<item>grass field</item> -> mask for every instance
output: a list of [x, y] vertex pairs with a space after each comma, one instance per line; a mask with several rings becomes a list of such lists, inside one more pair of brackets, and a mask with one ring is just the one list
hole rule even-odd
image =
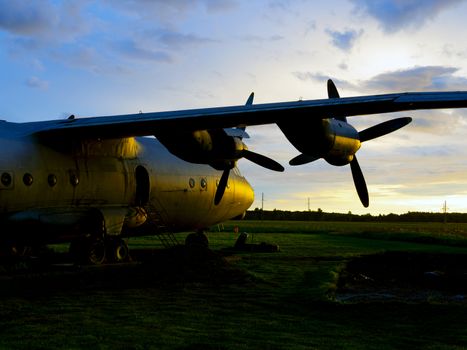
[[[464, 278], [457, 279], [458, 285], [446, 290], [436, 285], [413, 284], [404, 280], [405, 271], [419, 271], [413, 267], [431, 269], [434, 262], [440, 276], [448, 276], [453, 264], [457, 265], [456, 276], [465, 276], [467, 269], [467, 224], [404, 224], [297, 222], [230, 222], [207, 233], [214, 253], [181, 251], [160, 252], [158, 238], [146, 237], [129, 240], [135, 257], [143, 257], [140, 263], [127, 266], [109, 266], [89, 268], [55, 267], [36, 267], [36, 263], [13, 269], [5, 269], [0, 276], [0, 348], [13, 349], [259, 349], [399, 349], [403, 348], [448, 349], [467, 347], [467, 295]], [[250, 234], [249, 243], [269, 242], [278, 244], [282, 250], [278, 253], [229, 252], [223, 249], [233, 246], [236, 236], [232, 229], [236, 226]], [[376, 281], [370, 270], [350, 271], [349, 266], [374, 267], [375, 260], [383, 267], [376, 272], [389, 278]], [[345, 300], [339, 297], [342, 288], [355, 294], [359, 288], [373, 296]], [[351, 274], [373, 281], [342, 286], [342, 276]], [[397, 276], [390, 275], [397, 265]], [[379, 293], [383, 298], [372, 298]]]

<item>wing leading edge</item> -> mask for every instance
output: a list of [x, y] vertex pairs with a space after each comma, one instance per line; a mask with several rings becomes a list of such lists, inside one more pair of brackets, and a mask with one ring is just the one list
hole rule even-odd
[[57, 137], [102, 138], [115, 138], [136, 136], [155, 135], [171, 130], [184, 131], [219, 128], [227, 128], [242, 125], [255, 125], [277, 123], [294, 120], [299, 123], [301, 117], [319, 119], [334, 117], [354, 116], [423, 109], [467, 108], [467, 92], [433, 92], [401, 93], [352, 97], [260, 104], [173, 111], [81, 118], [28, 123], [30, 132], [40, 138]]

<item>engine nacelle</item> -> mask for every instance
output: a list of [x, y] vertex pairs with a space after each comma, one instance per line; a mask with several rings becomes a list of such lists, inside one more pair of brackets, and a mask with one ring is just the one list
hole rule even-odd
[[354, 127], [346, 122], [332, 118], [307, 121], [299, 125], [295, 124], [283, 123], [278, 124], [284, 134], [296, 149], [302, 153], [312, 156], [322, 157], [330, 164], [339, 166], [349, 164], [352, 160], [355, 153], [357, 152], [361, 145], [358, 132]]
[[239, 153], [246, 148], [245, 144], [238, 138], [227, 135], [222, 129], [217, 129], [213, 130], [196, 130], [196, 131], [156, 136], [163, 145], [174, 155], [188, 162], [200, 164], [208, 164], [216, 169], [221, 170], [225, 169], [227, 164], [233, 167], [236, 161], [239, 157]]
[[355, 154], [359, 149], [361, 145], [358, 132], [353, 126], [343, 121], [331, 119], [329, 123], [332, 135], [334, 135], [334, 140], [331, 148], [324, 157], [329, 164], [337, 166], [341, 166], [349, 164], [352, 160]]

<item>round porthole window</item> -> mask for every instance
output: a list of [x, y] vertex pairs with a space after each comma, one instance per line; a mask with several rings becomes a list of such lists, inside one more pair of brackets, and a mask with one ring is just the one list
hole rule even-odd
[[194, 188], [195, 186], [195, 180], [192, 178], [189, 179], [189, 184], [190, 188]]
[[204, 178], [202, 178], [200, 182], [201, 186], [201, 188], [205, 189], [207, 186], [207, 180]]
[[27, 186], [31, 186], [33, 182], [33, 176], [29, 173], [25, 173], [23, 176], [23, 183]]
[[6, 172], [3, 172], [1, 176], [1, 183], [6, 187], [10, 186], [12, 182], [12, 178], [10, 174]]
[[75, 174], [71, 174], [70, 177], [70, 182], [73, 186], [77, 186], [79, 183], [79, 179], [77, 175]]
[[57, 179], [55, 175], [53, 174], [49, 174], [47, 180], [48, 183], [50, 187], [52, 187], [56, 185], [57, 181]]

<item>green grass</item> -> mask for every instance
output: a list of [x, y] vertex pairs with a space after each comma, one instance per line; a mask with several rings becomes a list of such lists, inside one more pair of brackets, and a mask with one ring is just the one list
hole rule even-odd
[[[376, 349], [426, 348], [431, 349], [459, 349], [467, 347], [467, 304], [432, 301], [413, 303], [396, 301], [347, 304], [334, 301], [333, 296], [339, 272], [350, 258], [390, 251], [467, 254], [466, 239], [467, 225], [416, 224], [263, 222], [228, 222], [221, 233], [216, 226], [208, 234], [211, 246], [215, 250], [233, 246], [236, 238], [232, 228], [237, 225], [257, 243], [264, 241], [278, 244], [282, 251], [278, 253], [239, 253], [229, 259], [231, 268], [246, 272], [249, 277], [244, 280], [223, 281], [199, 279], [154, 282], [145, 286], [124, 286], [121, 280], [116, 288], [59, 288], [42, 293], [35, 293], [33, 283], [25, 283], [23, 287], [32, 289], [26, 293], [1, 295], [1, 284], [9, 283], [9, 275], [0, 275], [0, 348], [11, 349], [165, 349]], [[160, 247], [158, 240], [153, 237], [130, 239], [130, 248], [136, 249]], [[146, 279], [155, 276], [148, 273]]]

